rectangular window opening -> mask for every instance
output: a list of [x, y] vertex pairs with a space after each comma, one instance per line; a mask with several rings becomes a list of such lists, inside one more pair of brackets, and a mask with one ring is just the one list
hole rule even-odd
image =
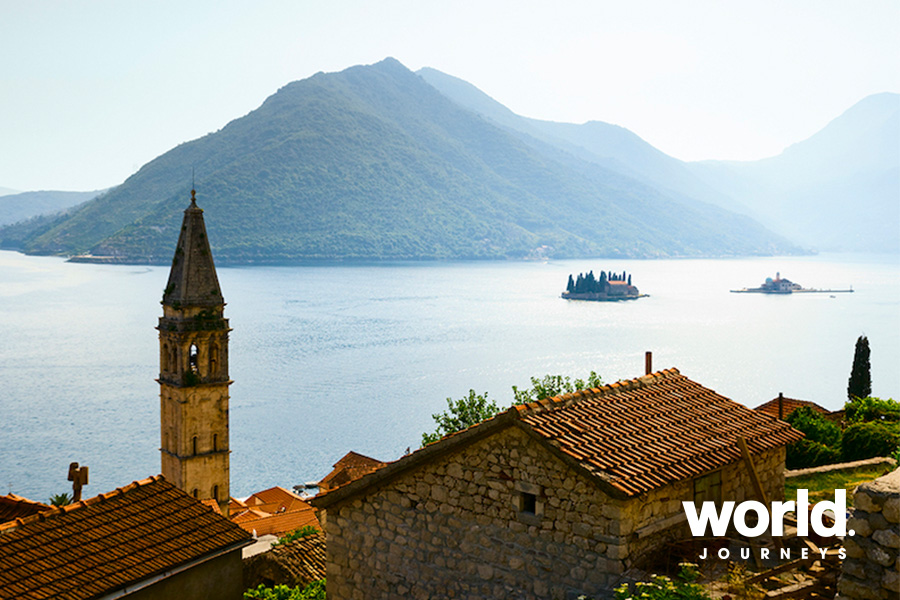
[[537, 506], [537, 498], [535, 494], [525, 492], [521, 492], [521, 512], [532, 515], [536, 514]]

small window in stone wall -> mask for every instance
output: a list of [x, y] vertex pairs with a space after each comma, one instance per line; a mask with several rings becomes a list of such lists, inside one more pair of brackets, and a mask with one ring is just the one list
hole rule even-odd
[[696, 504], [706, 501], [714, 501], [717, 506], [721, 506], [722, 502], [722, 492], [721, 471], [717, 471], [694, 479], [694, 501]]
[[536, 495], [529, 493], [525, 492], [521, 492], [521, 512], [532, 515], [536, 514], [536, 509], [537, 499]]
[[543, 492], [540, 486], [525, 482], [517, 481], [514, 485], [514, 491], [513, 504], [519, 521], [529, 524], [540, 524], [544, 511]]

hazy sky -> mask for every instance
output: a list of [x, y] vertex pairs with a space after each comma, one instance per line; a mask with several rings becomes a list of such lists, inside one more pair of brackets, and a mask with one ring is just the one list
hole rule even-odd
[[0, 186], [20, 190], [48, 189], [87, 190], [117, 185], [148, 161], [180, 143], [199, 137], [254, 109], [281, 86], [321, 71], [335, 71], [393, 56], [413, 70], [427, 65], [469, 81], [520, 115], [559, 121], [601, 120], [626, 127], [666, 153], [685, 160], [713, 158], [754, 159], [777, 154], [788, 145], [808, 137], [863, 97], [882, 91], [900, 92], [900, 3], [896, 1], [601, 1], [545, 2], [477, 0], [267, 1], [0, 0]]

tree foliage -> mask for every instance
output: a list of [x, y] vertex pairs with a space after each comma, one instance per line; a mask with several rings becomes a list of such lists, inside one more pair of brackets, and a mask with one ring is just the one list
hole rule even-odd
[[[470, 388], [468, 395], [458, 400], [447, 398], [448, 411], [431, 415], [438, 427], [435, 432], [422, 434], [422, 446], [436, 441], [445, 436], [477, 424], [494, 416], [502, 410], [496, 403], [488, 400], [488, 393], [478, 394]], [[591, 371], [586, 380], [580, 379], [571, 380], [568, 376], [547, 374], [541, 378], [531, 377], [531, 388], [522, 390], [512, 385], [513, 397], [512, 405], [519, 405], [584, 389], [599, 387], [604, 384], [597, 372]]]
[[516, 386], [512, 386], [514, 405], [520, 405], [580, 390], [601, 387], [603, 383], [599, 375], [592, 370], [587, 380], [577, 379], [573, 381], [568, 376], [548, 374], [541, 378], [530, 377], [532, 388], [521, 390]]
[[270, 587], [261, 584], [256, 588], [246, 590], [243, 595], [244, 600], [326, 600], [326, 580], [322, 579], [310, 583], [304, 587], [297, 586], [291, 587], [284, 585], [277, 585]]
[[829, 446], [839, 446], [841, 439], [841, 431], [838, 425], [810, 407], [802, 406], [793, 411], [786, 419], [788, 423], [805, 434], [807, 441], [817, 442]]
[[871, 421], [854, 423], [843, 432], [842, 449], [841, 456], [844, 461], [852, 461], [881, 456], [893, 456], [900, 445], [900, 422], [887, 422]]
[[845, 417], [848, 422], [854, 423], [872, 421], [900, 421], [900, 403], [892, 399], [883, 400], [875, 397], [869, 397], [861, 398], [857, 397], [852, 399], [845, 404]]
[[871, 392], [870, 357], [870, 353], [869, 344], [866, 336], [860, 336], [856, 343], [854, 358], [848, 384], [847, 394], [850, 400], [857, 398], [864, 398], [870, 396]]
[[631, 585], [625, 583], [614, 590], [614, 600], [710, 600], [710, 593], [704, 588], [695, 582], [699, 575], [697, 565], [689, 563], [679, 563], [680, 571], [676, 579], [658, 575], [652, 577], [649, 582], [637, 582]]
[[458, 400], [447, 398], [448, 410], [431, 416], [438, 425], [436, 432], [430, 433], [424, 433], [422, 437], [423, 446], [434, 442], [445, 436], [475, 425], [496, 415], [501, 409], [492, 401], [488, 401], [488, 393], [478, 394], [471, 388], [468, 395]]
[[311, 525], [307, 525], [293, 530], [280, 537], [274, 542], [272, 543], [272, 547], [286, 544], [291, 542], [314, 534], [318, 532], [317, 528]]

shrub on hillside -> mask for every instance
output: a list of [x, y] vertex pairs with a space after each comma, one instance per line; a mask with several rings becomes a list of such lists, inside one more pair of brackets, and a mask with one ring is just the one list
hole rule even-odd
[[848, 422], [852, 423], [872, 421], [885, 421], [900, 422], [900, 403], [892, 399], [883, 399], [872, 397], [855, 398], [845, 404], [845, 417]]
[[789, 469], [797, 469], [813, 467], [837, 463], [841, 461], [841, 453], [840, 448], [826, 446], [819, 442], [803, 439], [788, 446], [787, 449], [785, 466]]
[[841, 456], [844, 461], [851, 461], [883, 456], [893, 456], [900, 445], [900, 422], [888, 422], [873, 421], [855, 423], [844, 430]]
[[807, 406], [802, 406], [791, 413], [786, 419], [788, 423], [805, 434], [805, 440], [816, 442], [829, 447], [838, 447], [841, 440], [841, 430], [835, 423], [827, 419], [820, 413]]

